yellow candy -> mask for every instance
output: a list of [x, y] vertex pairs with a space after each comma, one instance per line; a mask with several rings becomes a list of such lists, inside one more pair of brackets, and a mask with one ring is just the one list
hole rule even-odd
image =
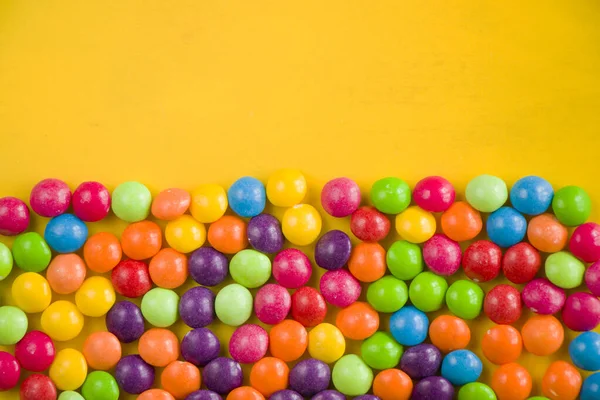
[[344, 337], [340, 330], [334, 325], [327, 323], [321, 323], [312, 329], [309, 334], [308, 349], [310, 356], [326, 363], [332, 363], [336, 361], [344, 355], [346, 345]]
[[426, 211], [417, 206], [412, 206], [396, 216], [395, 226], [398, 233], [404, 240], [413, 243], [422, 243], [428, 240], [435, 234], [436, 228], [436, 221], [432, 213]]
[[40, 274], [32, 272], [26, 272], [17, 277], [14, 281], [12, 287], [12, 296], [17, 306], [26, 313], [36, 313], [41, 312], [47, 308], [50, 305], [52, 296], [50, 287], [48, 281]]
[[322, 220], [320, 215], [316, 209], [312, 206], [307, 204], [299, 204], [286, 210], [283, 216], [282, 223], [282, 229], [285, 236], [291, 243], [301, 246], [309, 245], [316, 240], [320, 233], [322, 225]]
[[222, 217], [227, 209], [228, 205], [227, 193], [222, 186], [215, 184], [203, 184], [191, 192], [191, 200], [190, 211], [193, 217], [198, 221], [204, 223], [211, 223]]
[[305, 197], [307, 190], [307, 183], [305, 177], [299, 170], [293, 169], [281, 169], [271, 175], [267, 183], [266, 191], [268, 199], [273, 205], [281, 207], [290, 207], [300, 203]]
[[77, 390], [84, 382], [87, 375], [87, 363], [82, 353], [74, 349], [63, 349], [57, 353], [55, 358], [49, 369], [49, 376], [59, 389], [63, 391], [70, 390]]
[[101, 276], [94, 276], [85, 280], [81, 286], [77, 291], [75, 297], [76, 304], [83, 315], [94, 317], [99, 317], [104, 315], [108, 312], [115, 302], [115, 293], [111, 281]]
[[170, 247], [182, 253], [189, 253], [201, 247], [204, 243], [206, 239], [206, 229], [204, 225], [188, 215], [184, 215], [168, 223], [165, 230], [165, 237]]
[[41, 315], [41, 322], [42, 330], [52, 338], [57, 341], [68, 341], [78, 336], [82, 329], [84, 324], [84, 317], [74, 304], [68, 301], [56, 301], [49, 306]]

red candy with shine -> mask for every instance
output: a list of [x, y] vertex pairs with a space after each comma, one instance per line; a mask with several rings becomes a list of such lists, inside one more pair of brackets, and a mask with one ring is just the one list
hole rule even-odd
[[33, 330], [27, 333], [15, 346], [15, 357], [24, 369], [35, 372], [41, 372], [49, 368], [54, 360], [56, 351], [52, 339], [46, 334], [40, 331]]
[[33, 374], [23, 381], [20, 388], [20, 400], [57, 400], [57, 390], [55, 385], [49, 377], [41, 374]]
[[95, 222], [103, 219], [109, 213], [111, 202], [111, 198], [108, 189], [101, 183], [92, 181], [88, 181], [80, 184], [73, 193], [72, 198], [72, 204], [75, 215], [84, 221], [91, 222]]
[[149, 273], [148, 265], [142, 261], [134, 260], [125, 260], [120, 262], [112, 271], [111, 276], [111, 280], [116, 292], [126, 297], [133, 298], [141, 297], [152, 288], [152, 282]]
[[507, 279], [513, 283], [518, 284], [529, 282], [535, 277], [539, 270], [541, 265], [541, 258], [539, 253], [534, 247], [527, 243], [523, 242], [510, 247], [505, 253], [502, 262], [502, 266], [503, 272]]
[[501, 284], [491, 289], [485, 296], [484, 305], [484, 311], [488, 318], [497, 324], [502, 324], [509, 325], [515, 322], [520, 318], [522, 310], [521, 294], [517, 289], [509, 285]]
[[481, 240], [471, 244], [465, 251], [462, 259], [462, 263], [465, 274], [472, 280], [476, 282], [485, 282], [494, 279], [500, 272], [502, 257], [502, 252], [499, 246], [487, 240]]
[[325, 319], [327, 311], [327, 305], [322, 295], [318, 291], [311, 287], [302, 287], [295, 292], [292, 296], [292, 304], [291, 309], [292, 317], [306, 327], [316, 326]]
[[353, 234], [360, 240], [368, 242], [376, 242], [384, 239], [388, 234], [390, 230], [390, 221], [385, 215], [373, 207], [369, 206], [363, 206], [353, 212], [351, 216], [350, 227]]
[[576, 228], [571, 237], [569, 244], [569, 249], [571, 253], [582, 260], [587, 263], [592, 263], [600, 260], [600, 225], [592, 222], [588, 222], [581, 225]]
[[453, 186], [449, 181], [442, 177], [438, 176], [431, 176], [423, 179], [416, 184], [412, 193], [413, 200], [419, 207], [427, 211], [434, 212], [442, 212], [447, 210], [454, 203], [456, 194]]

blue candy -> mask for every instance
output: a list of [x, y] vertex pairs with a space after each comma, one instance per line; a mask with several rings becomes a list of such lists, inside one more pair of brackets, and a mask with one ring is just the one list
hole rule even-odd
[[44, 234], [44, 238], [48, 245], [54, 250], [59, 253], [70, 253], [79, 250], [86, 242], [88, 234], [88, 229], [84, 222], [72, 214], [62, 214], [51, 219], [46, 226]]
[[537, 176], [528, 176], [518, 180], [511, 189], [510, 194], [510, 199], [513, 207], [522, 213], [529, 215], [538, 215], [544, 213], [549, 207], [552, 201], [554, 194], [552, 186], [549, 182], [542, 178]]
[[600, 370], [600, 334], [592, 331], [588, 331], [580, 334], [569, 345], [569, 353], [573, 362], [578, 368], [589, 371], [596, 371]]
[[524, 216], [514, 209], [510, 207], [502, 207], [490, 214], [486, 224], [487, 233], [491, 241], [501, 247], [510, 247], [522, 241], [525, 236], [527, 229], [527, 222]]
[[600, 373], [594, 373], [584, 380], [580, 394], [580, 400], [596, 400], [600, 399]]
[[412, 306], [405, 306], [391, 315], [390, 322], [390, 331], [395, 340], [399, 343], [406, 346], [413, 346], [421, 343], [427, 338], [429, 325], [429, 320], [426, 314]]
[[228, 199], [229, 205], [235, 213], [242, 217], [253, 217], [259, 215], [264, 210], [266, 202], [266, 195], [265, 188], [262, 182], [252, 177], [242, 177], [232, 184], [228, 191]]
[[468, 350], [457, 350], [451, 352], [445, 356], [442, 363], [441, 372], [442, 376], [454, 385], [458, 386], [477, 381], [482, 373], [482, 363], [478, 356]]

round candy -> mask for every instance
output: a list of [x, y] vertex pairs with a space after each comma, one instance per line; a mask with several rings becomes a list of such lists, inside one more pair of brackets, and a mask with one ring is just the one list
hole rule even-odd
[[570, 329], [576, 331], [587, 331], [595, 329], [600, 322], [600, 301], [597, 297], [585, 292], [578, 292], [572, 294], [567, 297], [562, 313], [562, 319], [564, 324]]
[[229, 262], [223, 254], [213, 248], [207, 247], [202, 247], [193, 252], [190, 256], [187, 262], [190, 276], [198, 283], [205, 286], [214, 286], [219, 284], [227, 277], [229, 268]]
[[454, 202], [456, 194], [454, 188], [450, 182], [444, 178], [439, 176], [431, 176], [423, 179], [416, 184], [413, 191], [413, 198], [416, 204], [423, 209], [432, 212], [442, 212], [447, 210]]
[[472, 207], [467, 202], [455, 202], [441, 215], [441, 225], [443, 233], [451, 239], [455, 241], [466, 241], [474, 239], [481, 231], [483, 226], [482, 219], [480, 213]]
[[135, 260], [143, 260], [153, 257], [161, 249], [162, 243], [162, 234], [161, 229], [156, 223], [149, 221], [141, 221], [127, 225], [121, 236], [121, 242], [123, 253], [128, 257]]
[[413, 279], [410, 285], [409, 296], [412, 304], [421, 311], [430, 312], [439, 310], [444, 304], [445, 295], [448, 288], [448, 284], [444, 278], [431, 272], [422, 272]]
[[183, 254], [175, 250], [168, 248], [166, 248], [159, 251], [151, 260], [148, 267], [149, 275], [153, 283], [160, 287], [168, 289], [173, 289], [182, 285], [186, 282], [188, 275], [188, 264], [187, 257]]
[[582, 384], [582, 377], [575, 367], [564, 361], [554, 361], [548, 368], [545, 373], [542, 380], [542, 393], [548, 397], [569, 400], [576, 400], [579, 396]]
[[551, 184], [543, 178], [536, 176], [527, 176], [518, 180], [511, 189], [510, 194], [510, 201], [514, 208], [527, 215], [538, 215], [544, 212], [549, 208], [553, 198], [554, 192]]
[[580, 225], [576, 228], [571, 237], [569, 244], [569, 249], [573, 255], [588, 263], [592, 263], [600, 260], [600, 225], [591, 222]]
[[522, 297], [523, 303], [535, 313], [545, 315], [555, 314], [562, 309], [566, 300], [566, 295], [564, 290], [556, 286], [546, 279], [544, 278], [539, 278], [531, 281], [522, 289]]
[[423, 270], [423, 262], [421, 249], [418, 245], [402, 240], [393, 243], [389, 248], [386, 254], [386, 261], [389, 271], [397, 278], [401, 280], [411, 280]]
[[594, 373], [586, 378], [583, 383], [581, 390], [580, 396], [580, 400], [593, 400], [597, 399], [600, 394], [600, 373]]
[[289, 381], [290, 387], [306, 398], [328, 389], [331, 377], [331, 372], [329, 366], [322, 361], [313, 358], [300, 361], [293, 367], [289, 374]]
[[181, 354], [185, 360], [197, 366], [203, 367], [211, 361], [219, 356], [221, 347], [220, 342], [216, 335], [210, 330], [206, 328], [197, 328], [188, 332], [184, 337], [181, 343]]
[[345, 337], [355, 340], [363, 340], [375, 333], [379, 327], [379, 315], [371, 305], [361, 302], [356, 302], [339, 311], [336, 317], [336, 321], [335, 323]]
[[284, 214], [282, 220], [282, 230], [287, 240], [296, 245], [301, 246], [305, 246], [314, 242], [320, 234], [322, 225], [322, 220], [318, 211], [312, 206], [308, 204], [299, 204], [287, 209]]
[[435, 274], [448, 276], [454, 274], [459, 268], [461, 264], [461, 249], [458, 243], [441, 234], [437, 234], [423, 244], [423, 257], [426, 264]]
[[227, 209], [228, 205], [227, 193], [222, 186], [215, 184], [203, 184], [194, 189], [191, 194], [191, 200], [190, 211], [192, 216], [198, 221], [202, 223], [212, 223], [218, 220], [223, 216]]
[[77, 251], [84, 245], [88, 234], [88, 229], [84, 222], [72, 214], [63, 214], [51, 219], [46, 226], [44, 233], [44, 239], [52, 249], [60, 253], [68, 253]]
[[280, 323], [272, 327], [269, 333], [269, 350], [272, 355], [286, 362], [294, 361], [301, 357], [307, 349], [308, 341], [308, 334], [304, 326], [298, 322], [293, 320], [285, 320]]
[[71, 191], [69, 187], [65, 182], [58, 179], [49, 178], [41, 181], [34, 186], [30, 195], [30, 205], [34, 212], [43, 217], [54, 217], [64, 213], [69, 208], [71, 201]]
[[22, 368], [35, 372], [42, 372], [49, 368], [55, 358], [56, 351], [53, 343], [50, 337], [41, 331], [34, 330], [27, 333], [15, 346], [15, 356]]
[[215, 311], [217, 316], [220, 321], [227, 325], [233, 326], [237, 326], [241, 325], [251, 317], [253, 302], [252, 294], [244, 287], [238, 284], [230, 284], [221, 289], [216, 296], [215, 301]]
[[28, 320], [26, 314], [19, 308], [11, 306], [2, 306], [0, 309], [0, 345], [6, 346], [15, 344], [23, 338], [27, 331], [28, 325]]
[[183, 322], [192, 328], [198, 328], [206, 326], [212, 323], [215, 317], [215, 295], [210, 289], [197, 286], [189, 289], [182, 295], [179, 304], [179, 314]]
[[361, 356], [365, 363], [372, 368], [380, 370], [391, 368], [393, 368], [398, 364], [403, 353], [403, 347], [395, 341], [393, 337], [389, 334], [384, 332], [377, 332], [364, 341], [361, 346]]
[[329, 181], [324, 186], [321, 192], [321, 203], [326, 212], [331, 215], [339, 218], [348, 216], [358, 209], [361, 201], [361, 193], [357, 183], [348, 178], [341, 177]]
[[73, 391], [64, 391], [59, 395], [58, 400], [85, 400], [84, 397], [77, 392]]
[[11, 236], [17, 235], [23, 232], [28, 228], [30, 220], [30, 213], [26, 204], [20, 199], [13, 197], [2, 197], [0, 200], [0, 235]]
[[435, 376], [431, 376], [421, 380], [415, 384], [411, 399], [412, 400], [427, 400], [431, 399], [440, 400], [452, 400], [454, 397], [454, 389], [450, 382], [442, 377]]
[[327, 307], [324, 298], [318, 291], [311, 287], [302, 287], [295, 292], [292, 296], [292, 304], [291, 309], [292, 317], [303, 325], [309, 327], [315, 326], [319, 324], [324, 320], [327, 313]]
[[111, 199], [109, 191], [105, 186], [98, 182], [92, 181], [88, 181], [80, 184], [73, 193], [72, 198], [72, 202], [74, 214], [83, 221], [90, 222], [94, 222], [99, 221], [106, 217], [110, 209], [111, 203]]
[[515, 288], [509, 285], [502, 284], [494, 287], [486, 294], [484, 302], [484, 312], [488, 317], [489, 319], [498, 324], [511, 324], [515, 322], [520, 318], [522, 309], [521, 298], [521, 293]]
[[158, 219], [163, 220], [173, 220], [183, 215], [189, 207], [191, 202], [191, 197], [189, 193], [183, 189], [171, 188], [162, 191], [153, 199], [151, 209], [152, 215]]
[[539, 253], [534, 247], [527, 243], [521, 242], [507, 249], [502, 260], [502, 270], [508, 280], [515, 284], [519, 284], [528, 282], [535, 277], [539, 270], [541, 265], [541, 258]]
[[552, 208], [554, 213], [562, 224], [569, 226], [576, 226], [585, 223], [591, 213], [591, 200], [585, 190], [576, 186], [568, 186], [560, 189], [556, 192], [552, 201]]
[[284, 389], [286, 390], [282, 390], [275, 392], [270, 398], [269, 396], [269, 400], [301, 400], [305, 399], [297, 392], [292, 390]]
[[337, 361], [332, 371], [332, 380], [335, 388], [345, 395], [352, 396], [362, 395], [368, 392], [371, 387], [373, 380], [373, 372], [365, 363], [361, 358], [354, 354], [350, 354], [344, 356]]
[[260, 214], [249, 221], [247, 229], [248, 241], [253, 248], [261, 252], [268, 253], [275, 253], [281, 250], [283, 245], [284, 240], [283, 235], [279, 221], [273, 216], [269, 214]]
[[446, 355], [442, 363], [441, 372], [442, 376], [454, 385], [459, 386], [474, 382], [478, 380], [482, 372], [483, 367], [480, 359], [472, 352], [468, 350], [455, 350]]
[[367, 299], [370, 305], [376, 310], [380, 312], [392, 313], [397, 311], [405, 305], [408, 299], [408, 288], [404, 282], [392, 276], [384, 276], [384, 277], [370, 284], [367, 293]]
[[106, 322], [107, 330], [116, 336], [122, 343], [130, 343], [140, 338], [145, 331], [143, 315], [139, 307], [133, 303], [128, 301], [118, 301], [106, 315]]
[[147, 293], [152, 287], [152, 282], [150, 277], [148, 265], [142, 261], [128, 259], [120, 262], [111, 272], [111, 281], [116, 292], [128, 298], [135, 298], [140, 297]]
[[518, 330], [509, 325], [496, 325], [486, 331], [481, 342], [482, 351], [485, 357], [491, 362], [497, 365], [507, 364], [516, 361], [521, 354], [523, 343], [521, 336]]
[[76, 254], [62, 254], [56, 256], [51, 262], [46, 272], [46, 277], [50, 286], [55, 293], [62, 294], [69, 294], [75, 292], [82, 284], [86, 276], [86, 267], [83, 260]]
[[426, 314], [412, 306], [404, 306], [403, 308], [393, 314], [390, 319], [390, 331], [395, 340], [399, 343], [406, 346], [413, 346], [423, 342], [426, 339], [429, 326], [429, 321]]
[[241, 386], [243, 381], [243, 374], [240, 364], [231, 359], [223, 357], [219, 357], [210, 362], [203, 370], [203, 378], [205, 386], [210, 390], [220, 394], [226, 394], [236, 388]]
[[[21, 383], [19, 394], [21, 400], [55, 400], [57, 397], [57, 390], [55, 385], [49, 377], [41, 374], [32, 374]], [[93, 398], [89, 397], [89, 399], [94, 400]]]
[[157, 327], [169, 327], [177, 321], [178, 315], [178, 309], [179, 297], [174, 291], [161, 288], [154, 288], [149, 291], [143, 296], [141, 304], [141, 310], [144, 317], [149, 323]]
[[287, 316], [291, 307], [291, 297], [287, 290], [282, 286], [274, 284], [266, 284], [256, 293], [254, 304], [254, 310], [257, 317], [260, 321], [266, 324], [273, 325], [283, 321]]
[[349, 260], [352, 248], [350, 240], [347, 234], [339, 230], [332, 230], [327, 232], [317, 241], [314, 252], [315, 262], [322, 268], [329, 270], [336, 270], [342, 268]]
[[441, 315], [433, 320], [429, 328], [429, 336], [432, 343], [441, 351], [445, 353], [455, 350], [466, 348], [470, 342], [471, 336], [469, 327], [464, 320], [450, 315]]
[[253, 324], [248, 324], [239, 327], [234, 332], [229, 342], [229, 352], [232, 358], [236, 361], [249, 364], [254, 363], [264, 357], [268, 349], [269, 343], [269, 337], [267, 332], [260, 326]]
[[201, 377], [199, 369], [189, 362], [174, 361], [165, 368], [161, 374], [161, 386], [170, 393], [177, 399], [183, 399], [193, 392], [199, 390], [201, 385]]
[[234, 254], [246, 248], [248, 244], [247, 235], [246, 224], [240, 217], [225, 215], [210, 225], [208, 230], [207, 237], [209, 244], [217, 251], [227, 254]]
[[527, 228], [527, 222], [524, 216], [514, 209], [509, 207], [502, 207], [490, 214], [486, 223], [486, 227], [487, 233], [491, 241], [502, 247], [510, 247], [522, 241], [525, 236]]
[[113, 234], [106, 232], [100, 232], [89, 237], [84, 246], [83, 252], [85, 261], [88, 267], [93, 271], [100, 273], [111, 271], [120, 261], [122, 256], [122, 249], [118, 238]]
[[227, 397], [227, 400], [263, 400], [265, 399], [263, 395], [255, 389], [247, 386], [243, 386], [233, 390]]
[[33, 272], [26, 272], [26, 273], [19, 275], [14, 281], [11, 289], [12, 297], [17, 307], [27, 313], [37, 313], [41, 312], [49, 306], [52, 298], [49, 282], [41, 275]]
[[589, 267], [587, 269], [584, 276], [585, 283], [590, 292], [596, 296], [596, 297], [600, 296], [600, 262], [596, 262]]
[[436, 228], [436, 220], [432, 214], [416, 206], [411, 206], [396, 216], [395, 225], [397, 233], [405, 240], [412, 243], [422, 243], [430, 239], [435, 234]]
[[13, 266], [13, 259], [12, 254], [10, 250], [4, 243], [0, 243], [0, 281], [4, 280], [5, 278], [9, 276], [12, 270]]
[[118, 400], [120, 392], [117, 382], [113, 376], [104, 371], [92, 371], [87, 377], [81, 390], [82, 394], [86, 400]]
[[58, 352], [49, 370], [49, 375], [59, 390], [77, 390], [84, 382], [87, 375], [87, 363], [82, 353], [74, 349], [67, 348]]
[[27, 232], [16, 237], [13, 243], [12, 248], [13, 257], [15, 262], [22, 270], [32, 272], [41, 272], [49, 265], [51, 258], [51, 252], [49, 246], [39, 234], [35, 232]]
[[271, 275], [271, 261], [266, 255], [255, 250], [247, 249], [239, 252], [232, 257], [229, 269], [233, 280], [245, 287], [250, 288], [258, 288], [267, 282]]
[[532, 387], [532, 381], [529, 372], [523, 367], [516, 363], [506, 363], [508, 364], [501, 365], [492, 375], [491, 387], [495, 392], [499, 400], [525, 400], [530, 394]]
[[376, 242], [384, 239], [388, 235], [390, 228], [390, 221], [386, 216], [375, 208], [370, 206], [363, 206], [353, 212], [351, 217], [350, 228], [353, 234], [360, 240], [370, 242]]
[[363, 242], [355, 246], [351, 253], [348, 263], [348, 267], [353, 276], [362, 282], [373, 282], [384, 276], [386, 269], [386, 261], [385, 250], [379, 243], [369, 243]]
[[128, 355], [121, 359], [116, 366], [115, 371], [115, 377], [120, 388], [122, 388], [124, 392], [132, 394], [139, 394], [151, 388], [153, 384], [155, 376], [154, 368], [143, 360], [139, 355]]
[[556, 218], [550, 214], [543, 214], [535, 217], [530, 220], [527, 231], [527, 237], [529, 241], [534, 247], [540, 251], [548, 253], [552, 253], [560, 251], [565, 247], [568, 236], [568, 232], [566, 227], [560, 224]]
[[82, 352], [89, 366], [94, 369], [99, 370], [109, 370], [113, 368], [121, 358], [122, 352], [121, 344], [116, 336], [112, 333], [99, 331], [89, 335], [84, 342]]
[[311, 400], [346, 400], [345, 396], [339, 392], [335, 390], [325, 390], [321, 392], [320, 392], [311, 398]]
[[[306, 255], [302, 251], [293, 248], [289, 248], [278, 253], [273, 260], [272, 269], [273, 276], [278, 283], [282, 286], [289, 289], [296, 289], [306, 284], [309, 280], [312, 274], [312, 269], [310, 261]], [[315, 251], [315, 258], [316, 256], [316, 249]]]
[[359, 297], [361, 293], [361, 286], [357, 279], [352, 276], [347, 270], [342, 269], [340, 270], [328, 271], [320, 278], [320, 291], [327, 302], [335, 306], [342, 308], [346, 307], [355, 302]]
[[228, 190], [227, 194], [229, 205], [235, 213], [242, 217], [253, 217], [260, 214], [265, 209], [266, 199], [265, 187], [258, 179], [251, 177], [242, 177], [233, 183]]
[[569, 345], [569, 354], [574, 364], [579, 368], [588, 371], [596, 371], [600, 370], [600, 333], [588, 331], [580, 334], [574, 339], [573, 339]]
[[387, 214], [397, 214], [405, 210], [409, 205], [411, 201], [411, 190], [407, 183], [398, 178], [392, 177], [388, 177], [379, 180], [374, 183], [371, 188], [370, 195], [371, 201], [376, 208], [380, 211]]
[[458, 400], [497, 400], [496, 394], [494, 392], [489, 386], [483, 383], [477, 382], [472, 382], [465, 385], [459, 390], [458, 395]]
[[265, 357], [253, 365], [250, 372], [250, 384], [263, 395], [270, 397], [275, 393], [288, 387], [288, 383], [289, 369], [286, 363], [274, 357]]
[[446, 293], [446, 303], [451, 312], [457, 316], [464, 319], [474, 319], [480, 314], [482, 307], [484, 295], [483, 290], [475, 283], [465, 280], [458, 280], [449, 287]]
[[[175, 400], [175, 398], [168, 392], [164, 390], [160, 389], [151, 389], [142, 393], [138, 396], [136, 400]], [[186, 396], [186, 400], [222, 400], [220, 396], [213, 392], [204, 390], [205, 391], [198, 391], [194, 392], [187, 397]], [[202, 395], [198, 395], [201, 397], [191, 397], [200, 392], [204, 392], [213, 393], [216, 397], [202, 397]]]
[[497, 277], [500, 271], [502, 258], [502, 252], [499, 246], [487, 240], [480, 240], [471, 244], [465, 251], [462, 258], [462, 265], [466, 276], [475, 282], [484, 282], [489, 281]]
[[413, 387], [412, 381], [408, 375], [399, 369], [388, 369], [378, 373], [373, 382], [373, 393], [383, 400], [409, 400], [412, 393]]
[[290, 207], [300, 203], [306, 195], [307, 191], [307, 183], [305, 177], [298, 169], [281, 169], [273, 173], [267, 181], [266, 192], [267, 197], [272, 204], [279, 207]]
[[42, 330], [50, 336], [54, 341], [68, 341], [78, 336], [83, 328], [84, 322], [84, 317], [78, 308], [72, 302], [60, 300], [53, 303], [42, 313], [41, 320]]
[[115, 303], [115, 293], [111, 281], [101, 276], [94, 276], [85, 280], [81, 286], [77, 291], [75, 296], [75, 300], [77, 307], [83, 315], [94, 317], [99, 317], [105, 315]]
[[142, 359], [151, 366], [160, 367], [164, 367], [176, 360], [179, 356], [180, 350], [179, 341], [176, 335], [172, 332], [166, 329], [158, 328], [152, 328], [148, 330], [140, 337], [138, 345], [138, 352]]
[[204, 225], [188, 215], [182, 215], [176, 219], [168, 222], [165, 231], [165, 238], [170, 247], [182, 253], [189, 253], [201, 247], [206, 240], [207, 233]]
[[308, 349], [310, 356], [327, 363], [332, 363], [338, 360], [344, 354], [346, 347], [344, 336], [338, 328], [331, 324], [327, 323], [321, 323], [315, 327], [309, 332]]
[[506, 184], [501, 178], [495, 176], [483, 174], [474, 178], [467, 184], [465, 196], [469, 204], [479, 211], [491, 213], [497, 210], [504, 205], [508, 198], [508, 192]]
[[9, 390], [16, 386], [19, 380], [20, 376], [20, 366], [16, 359], [9, 353], [4, 351], [0, 351], [0, 391], [4, 391]]
[[117, 217], [127, 222], [134, 222], [141, 221], [147, 218], [150, 210], [152, 198], [151, 194], [148, 188], [140, 182], [130, 181], [121, 184], [116, 187], [112, 194], [112, 210]]
[[408, 348], [403, 354], [400, 363], [400, 369], [406, 373], [413, 379], [422, 379], [431, 376], [436, 375], [440, 367], [442, 360], [442, 356], [439, 350], [433, 345], [424, 343]]

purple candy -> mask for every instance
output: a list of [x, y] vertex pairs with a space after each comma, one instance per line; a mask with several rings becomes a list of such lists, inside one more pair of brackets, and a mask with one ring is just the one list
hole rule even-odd
[[228, 271], [228, 260], [222, 253], [210, 247], [201, 247], [193, 252], [188, 259], [188, 267], [190, 275], [197, 283], [206, 286], [214, 286], [219, 284], [227, 277]]
[[335, 390], [327, 390], [320, 392], [311, 398], [311, 400], [346, 400], [345, 396], [339, 392]]
[[214, 305], [215, 295], [210, 289], [203, 287], [193, 287], [184, 293], [181, 297], [179, 304], [179, 315], [185, 324], [193, 328], [199, 328], [204, 327], [212, 323], [215, 317], [215, 312]]
[[221, 349], [220, 342], [216, 335], [210, 330], [206, 328], [196, 328], [187, 333], [184, 337], [181, 343], [181, 354], [185, 360], [197, 366], [204, 366], [214, 359], [218, 357]]
[[117, 364], [115, 368], [115, 378], [120, 387], [126, 392], [132, 394], [139, 394], [151, 388], [154, 382], [155, 376], [154, 368], [143, 360], [139, 355], [129, 355], [122, 358]]
[[533, 280], [526, 284], [522, 291], [522, 298], [525, 306], [529, 308], [535, 313], [545, 315], [551, 315], [556, 313], [562, 309], [566, 300], [565, 290], [556, 286], [547, 279], [543, 278], [539, 278]]
[[261, 252], [268, 253], [276, 253], [282, 249], [284, 240], [280, 222], [273, 216], [269, 214], [261, 214], [250, 219], [247, 228], [247, 235], [250, 245], [255, 249]]
[[115, 335], [122, 343], [130, 343], [140, 338], [144, 332], [145, 329], [143, 316], [139, 307], [132, 302], [124, 300], [116, 303], [113, 306], [106, 315], [106, 322], [107, 330]]
[[409, 348], [404, 352], [400, 361], [400, 369], [409, 375], [413, 379], [420, 379], [435, 375], [441, 366], [442, 356], [438, 348], [430, 344], [420, 344]]
[[586, 285], [592, 294], [597, 297], [600, 297], [600, 261], [593, 263], [585, 272], [585, 277], [584, 277]]
[[30, 221], [30, 213], [26, 204], [20, 199], [13, 197], [4, 197], [0, 199], [0, 235], [13, 236], [22, 233], [28, 228]]
[[295, 391], [286, 389], [285, 390], [281, 390], [275, 393], [269, 397], [269, 400], [303, 400], [304, 398], [299, 394]]
[[355, 397], [354, 398], [353, 400], [381, 400], [380, 397], [374, 395], [366, 394], [367, 395], [363, 395]]
[[329, 385], [331, 377], [331, 372], [329, 366], [322, 361], [315, 359], [307, 359], [299, 362], [293, 367], [289, 374], [289, 383], [291, 388], [306, 397], [312, 396], [327, 389]]
[[414, 387], [411, 400], [452, 400], [454, 396], [454, 388], [448, 380], [438, 376], [431, 376], [419, 381]]
[[234, 389], [241, 386], [243, 381], [243, 373], [240, 364], [230, 358], [218, 357], [207, 364], [202, 371], [202, 378], [205, 386], [210, 390], [223, 395], [228, 393]]
[[30, 195], [30, 205], [34, 212], [44, 217], [55, 217], [67, 211], [71, 202], [71, 191], [66, 183], [58, 179], [49, 178], [51, 179], [45, 179], [36, 184], [33, 188]]
[[331, 230], [323, 235], [318, 241], [315, 247], [314, 255], [317, 265], [327, 270], [336, 270], [341, 268], [348, 262], [352, 248], [350, 239], [347, 234], [339, 230]]
[[209, 390], [199, 390], [193, 392], [186, 397], [185, 400], [222, 400], [222, 397], [218, 394], [213, 391]]

